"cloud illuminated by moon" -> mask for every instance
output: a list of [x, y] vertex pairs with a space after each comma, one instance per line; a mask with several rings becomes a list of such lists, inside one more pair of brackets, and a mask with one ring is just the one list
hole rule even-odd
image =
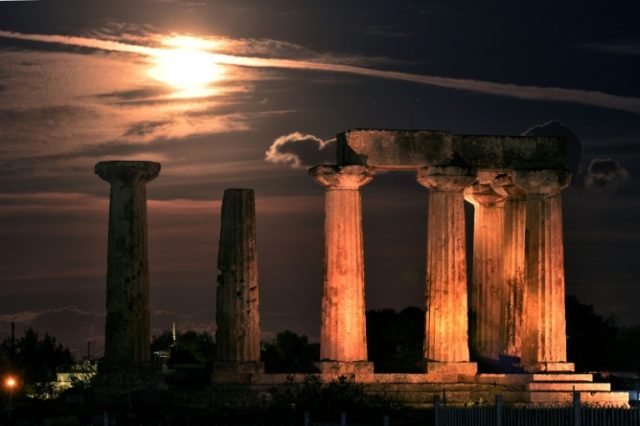
[[[396, 71], [381, 70], [343, 64], [320, 62], [308, 60], [239, 56], [207, 52], [200, 47], [201, 43], [209, 43], [210, 39], [202, 39], [202, 42], [193, 42], [185, 47], [170, 50], [177, 51], [184, 49], [200, 52], [205, 56], [210, 56], [212, 65], [220, 66], [225, 65], [259, 68], [272, 68], [342, 73], [391, 80], [410, 82], [425, 85], [533, 101], [542, 101], [565, 102], [624, 111], [640, 114], [640, 98], [616, 95], [598, 91], [557, 87], [542, 87], [478, 80], [425, 75]], [[161, 57], [165, 49], [84, 37], [36, 34], [25, 34], [0, 30], [0, 37], [93, 48], [108, 51], [114, 51], [146, 55], [154, 58]], [[186, 80], [184, 76], [179, 79]]]
[[162, 42], [171, 48], [166, 49], [159, 49], [153, 54], [154, 65], [147, 74], [154, 79], [167, 84], [179, 90], [177, 97], [200, 97], [205, 96], [210, 92], [207, 88], [210, 84], [220, 79], [223, 73], [223, 68], [215, 60], [215, 56], [202, 49], [211, 47], [202, 40], [191, 37], [171, 37]]

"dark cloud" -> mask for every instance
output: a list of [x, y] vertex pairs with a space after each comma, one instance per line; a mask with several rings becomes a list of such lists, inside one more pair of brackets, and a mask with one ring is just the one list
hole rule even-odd
[[318, 137], [313, 135], [294, 132], [287, 135], [281, 136], [276, 139], [265, 153], [265, 160], [272, 163], [288, 165], [292, 168], [297, 169], [306, 168], [321, 164], [330, 164], [335, 163], [335, 139], [325, 141]]
[[[11, 322], [15, 322], [17, 337], [21, 336], [26, 329], [31, 327], [41, 335], [47, 333], [56, 337], [59, 342], [71, 348], [77, 358], [86, 354], [87, 342], [91, 342], [92, 356], [101, 356], [104, 346], [104, 335], [105, 313], [86, 310], [73, 306], [64, 306], [64, 307], [45, 309], [37, 311], [21, 311], [10, 314], [0, 315], [0, 330], [10, 330]], [[187, 314], [169, 310], [151, 309], [151, 331], [154, 336], [171, 329], [174, 322], [179, 332], [190, 330], [201, 332], [215, 333], [214, 310], [205, 310]], [[0, 333], [0, 338], [8, 337], [8, 333]]]
[[[108, 156], [121, 157], [150, 151], [149, 146], [144, 144], [127, 143], [116, 141], [108, 142], [90, 145], [86, 145], [72, 150], [46, 155], [42, 155], [9, 159], [0, 162], [0, 176], [7, 176], [22, 175], [26, 173], [32, 173], [43, 164], [47, 164], [51, 167], [51, 162], [56, 162], [84, 158], [94, 158]], [[66, 174], [69, 175], [69, 170]]]
[[597, 43], [585, 44], [581, 47], [591, 50], [599, 52], [612, 54], [636, 56], [640, 55], [640, 41], [636, 40], [631, 40], [627, 41], [623, 41], [616, 43]]
[[137, 89], [125, 90], [103, 93], [98, 95], [99, 98], [112, 99], [122, 102], [126, 102], [152, 98], [160, 96], [164, 96], [172, 93], [172, 89], [168, 87], [158, 86], [153, 87], [148, 87]]
[[0, 109], [0, 122], [3, 126], [16, 125], [24, 126], [27, 123], [44, 123], [51, 126], [58, 125], [88, 114], [96, 116], [98, 114], [92, 109], [85, 106], [66, 104], [68, 105], [53, 105], [30, 108], [6, 108]]
[[590, 189], [610, 191], [614, 190], [625, 180], [629, 177], [629, 173], [618, 161], [610, 159], [592, 159], [589, 165], [584, 180], [585, 186]]
[[134, 124], [130, 126], [125, 132], [122, 136], [136, 136], [141, 137], [155, 132], [155, 130], [172, 122], [165, 120], [160, 120], [158, 121], [146, 121]]
[[[579, 136], [570, 129], [564, 124], [556, 120], [552, 120], [541, 124], [535, 125], [524, 132], [523, 135], [547, 136], [554, 137], [562, 137], [566, 139], [568, 147], [568, 151], [570, 166], [575, 177], [581, 172], [581, 165], [583, 154], [582, 142]], [[574, 185], [578, 180], [574, 178]]]
[[22, 311], [11, 314], [0, 315], [0, 329], [9, 331], [11, 322], [15, 322], [17, 337], [21, 336], [27, 328], [31, 327], [42, 336], [46, 333], [54, 336], [62, 344], [71, 348], [75, 356], [79, 357], [86, 354], [87, 342], [91, 342], [93, 349], [91, 354], [100, 356], [104, 345], [104, 313], [83, 310], [73, 306], [65, 306], [65, 307], [46, 309], [38, 311]]

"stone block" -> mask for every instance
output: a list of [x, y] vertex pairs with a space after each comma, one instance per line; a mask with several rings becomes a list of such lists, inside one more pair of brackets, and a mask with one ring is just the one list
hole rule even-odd
[[531, 372], [571, 372], [575, 371], [575, 367], [574, 363], [566, 362], [541, 362], [529, 364], [525, 366], [525, 370]]
[[593, 382], [593, 375], [586, 373], [581, 373], [547, 374], [537, 373], [530, 375], [532, 381], [540, 382], [541, 381], [547, 381], [558, 382], [563, 381], [586, 382]]
[[319, 370], [322, 375], [349, 376], [355, 375], [358, 376], [362, 376], [373, 375], [373, 363], [365, 361], [344, 362], [340, 361], [322, 361], [314, 364]]
[[590, 392], [601, 391], [610, 391], [611, 387], [610, 383], [579, 382], [531, 382], [527, 384], [528, 390], [535, 391], [586, 391]]
[[430, 375], [436, 375], [449, 376], [453, 375], [474, 376], [477, 374], [477, 364], [473, 362], [440, 362], [426, 361], [425, 366], [426, 372]]

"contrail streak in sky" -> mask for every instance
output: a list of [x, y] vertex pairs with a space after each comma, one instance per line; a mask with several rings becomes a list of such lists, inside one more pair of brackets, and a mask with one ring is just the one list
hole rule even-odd
[[[291, 69], [341, 73], [408, 82], [438, 87], [460, 90], [505, 97], [537, 101], [565, 102], [630, 112], [640, 114], [640, 98], [620, 96], [597, 91], [556, 87], [546, 87], [519, 85], [514, 83], [501, 83], [470, 79], [453, 78], [374, 69], [349, 65], [302, 60], [252, 57], [210, 53], [214, 61], [220, 64], [245, 67]], [[166, 48], [150, 47], [92, 38], [57, 35], [25, 34], [0, 30], [0, 37], [15, 39], [75, 46], [111, 51], [139, 54], [154, 57], [159, 55]]]

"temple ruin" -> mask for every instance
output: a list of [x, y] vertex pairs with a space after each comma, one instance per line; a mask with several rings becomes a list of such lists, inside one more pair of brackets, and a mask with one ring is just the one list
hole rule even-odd
[[[565, 139], [534, 136], [473, 136], [436, 131], [352, 130], [338, 134], [336, 162], [332, 165], [319, 165], [309, 170], [310, 176], [325, 189], [324, 272], [321, 313], [319, 377], [325, 382], [346, 374], [363, 385], [366, 392], [393, 397], [417, 408], [431, 404], [434, 396], [447, 392], [449, 403], [461, 404], [481, 398], [488, 401], [499, 392], [506, 402], [529, 404], [560, 404], [570, 402], [575, 389], [583, 402], [623, 406], [628, 404], [627, 392], [611, 392], [609, 383], [594, 383], [592, 374], [574, 374], [574, 365], [567, 361], [564, 301], [565, 294], [561, 194], [572, 178]], [[367, 356], [364, 257], [360, 188], [375, 179], [376, 171], [413, 171], [425, 191], [425, 204], [428, 198], [425, 293], [425, 317], [424, 372], [413, 374], [377, 374]], [[216, 400], [229, 403], [255, 401], [274, 387], [303, 382], [307, 375], [265, 374], [259, 361], [259, 325], [257, 263], [253, 190], [231, 189], [224, 193], [220, 244], [217, 307], [217, 369], [211, 381]], [[110, 221], [108, 290], [117, 303], [108, 302], [107, 341], [108, 360], [115, 357], [112, 340], [117, 336], [138, 343], [121, 346], [127, 353], [116, 356], [129, 361], [144, 361], [141, 339], [148, 339], [146, 264], [146, 239], [134, 228]], [[97, 164], [96, 173], [112, 183], [110, 217], [124, 208], [132, 218], [144, 217], [144, 181], [152, 179], [160, 169], [151, 163], [113, 162]], [[467, 259], [464, 206], [465, 200], [474, 206], [473, 259]], [[122, 302], [113, 289], [121, 289], [134, 286], [135, 312], [120, 313]], [[511, 369], [501, 371], [504, 358], [512, 362]], [[125, 187], [126, 200], [114, 190]], [[467, 278], [467, 264], [471, 262], [473, 274]], [[131, 264], [132, 251], [140, 269]], [[116, 237], [128, 229], [133, 235]], [[132, 244], [117, 243], [119, 238]]]

